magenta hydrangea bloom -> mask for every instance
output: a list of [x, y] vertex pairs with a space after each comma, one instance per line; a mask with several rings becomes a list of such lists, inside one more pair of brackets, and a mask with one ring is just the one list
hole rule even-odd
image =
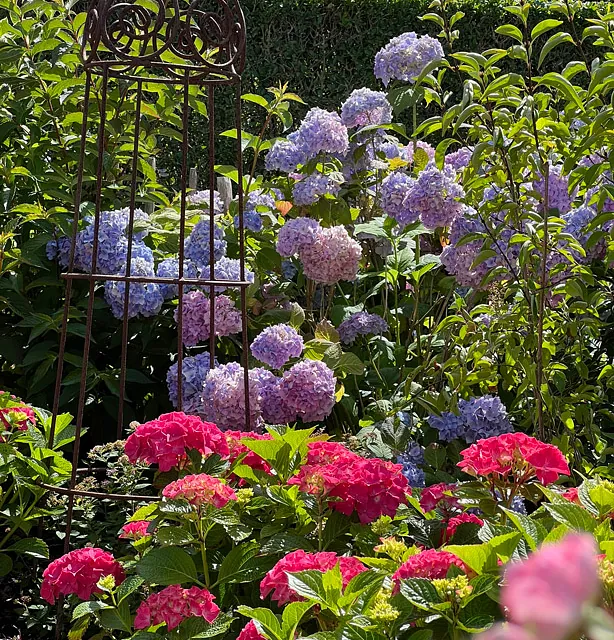
[[356, 279], [362, 252], [360, 244], [351, 238], [343, 225], [327, 228], [320, 228], [313, 243], [308, 245], [304, 245], [298, 253], [303, 265], [304, 274], [312, 280], [326, 284], [333, 284], [341, 280], [352, 281]]
[[285, 365], [292, 357], [299, 357], [303, 350], [303, 339], [292, 326], [284, 324], [279, 324], [265, 328], [255, 339], [251, 345], [251, 349], [252, 355], [260, 361], [270, 366], [275, 369], [279, 369]]
[[289, 371], [285, 372], [280, 382], [280, 396], [288, 411], [298, 416], [305, 422], [312, 422], [324, 420], [331, 412], [335, 403], [335, 397], [336, 379], [333, 372], [324, 362], [313, 360], [305, 360], [294, 365]]
[[343, 104], [341, 111], [341, 119], [344, 125], [349, 128], [372, 125], [389, 124], [392, 120], [392, 107], [389, 102], [385, 93], [376, 91], [366, 88], [354, 90]]
[[288, 220], [281, 228], [278, 234], [277, 245], [277, 252], [284, 257], [290, 257], [298, 253], [300, 249], [315, 242], [320, 225], [317, 221], [309, 218], [302, 217], [296, 219]]
[[391, 39], [389, 43], [376, 54], [374, 69], [375, 77], [381, 80], [386, 87], [392, 79], [413, 83], [428, 64], [436, 60], [441, 60], [444, 56], [443, 49], [439, 41], [429, 36], [418, 36], [413, 32], [408, 32]]

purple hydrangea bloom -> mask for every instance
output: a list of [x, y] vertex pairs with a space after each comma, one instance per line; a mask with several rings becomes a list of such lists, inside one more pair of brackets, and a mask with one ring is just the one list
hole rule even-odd
[[287, 424], [296, 420], [296, 414], [290, 411], [282, 399], [280, 391], [280, 385], [281, 379], [274, 375], [273, 373], [262, 368], [257, 368], [252, 370], [259, 386], [261, 399], [261, 407], [262, 417], [265, 423], [272, 425], [282, 425]]
[[356, 279], [362, 252], [360, 244], [350, 237], [344, 226], [336, 226], [328, 228], [319, 228], [314, 243], [303, 245], [299, 252], [299, 256], [302, 262], [305, 276], [315, 281], [326, 284], [333, 284], [341, 280], [352, 281]]
[[305, 360], [292, 366], [290, 370], [285, 372], [280, 382], [280, 397], [288, 412], [299, 417], [305, 422], [323, 421], [331, 412], [335, 403], [335, 397], [336, 379], [333, 372], [324, 362], [313, 360]]
[[[233, 259], [226, 257], [222, 257], [214, 264], [214, 275], [216, 280], [220, 280], [233, 281], [237, 282], [241, 281], [240, 266], [240, 261], [237, 259]], [[254, 273], [245, 268], [245, 281], [254, 283]], [[215, 287], [215, 292], [222, 292], [226, 290], [227, 286], [223, 285], [219, 285]], [[205, 269], [202, 273], [208, 277], [208, 269]]]
[[[185, 242], [184, 258], [192, 261], [197, 268], [201, 270], [210, 263], [210, 220], [202, 218], [194, 227]], [[224, 238], [223, 228], [215, 224], [213, 247], [214, 253], [213, 260], [218, 261], [225, 255], [227, 244]]]
[[52, 261], [57, 260], [62, 268], [66, 269], [69, 265], [71, 246], [71, 240], [67, 237], [62, 237], [49, 241], [46, 246], [46, 255], [48, 260]]
[[[548, 184], [548, 207], [558, 209], [560, 215], [567, 213], [570, 209], [577, 193], [577, 189], [570, 195], [568, 182], [569, 178], [562, 173], [563, 168], [562, 165], [554, 165], [550, 164]], [[545, 195], [545, 180], [542, 175], [533, 185], [534, 188], [544, 199]]]
[[338, 154], [345, 154], [349, 147], [349, 141], [348, 132], [339, 115], [316, 107], [309, 110], [297, 131], [288, 138], [305, 152], [307, 159], [314, 159], [319, 153]]
[[[198, 206], [208, 210], [210, 206], [210, 189], [205, 189], [207, 190], [193, 191], [187, 195], [187, 200], [190, 205]], [[216, 214], [220, 215], [226, 212], [226, 208], [224, 202], [219, 192], [215, 191], [213, 193], [214, 202], [213, 203], [214, 215]]]
[[287, 173], [294, 171], [299, 165], [304, 164], [307, 160], [307, 154], [305, 150], [294, 142], [287, 140], [279, 140], [272, 146], [265, 159], [265, 166], [268, 171], [277, 170]]
[[436, 149], [426, 142], [419, 140], [415, 142], [412, 141], [406, 146], [401, 149], [400, 156], [403, 160], [407, 161], [409, 164], [413, 164], [415, 151], [414, 146], [418, 149], [420, 149], [425, 152], [430, 162], [435, 161]]
[[585, 248], [586, 256], [581, 255], [579, 251], [573, 249], [570, 251], [576, 262], [585, 264], [602, 256], [605, 250], [605, 242], [600, 241], [589, 249], [587, 243], [592, 233], [586, 231], [586, 227], [593, 221], [597, 214], [594, 208], [586, 206], [582, 206], [576, 209], [573, 209], [562, 217], [567, 222], [562, 231], [571, 235]]
[[[182, 411], [188, 414], [203, 415], [202, 398], [202, 393], [205, 380], [210, 370], [210, 354], [205, 352], [192, 356], [182, 358]], [[178, 364], [174, 363], [169, 369], [167, 375], [167, 384], [169, 391], [169, 398], [174, 407], [178, 408]]]
[[451, 166], [455, 171], [459, 172], [468, 167], [471, 161], [473, 150], [468, 147], [462, 147], [454, 152], [450, 153], [445, 156], [445, 164]]
[[446, 166], [442, 171], [433, 164], [429, 164], [410, 185], [407, 194], [403, 203], [403, 207], [419, 217], [426, 228], [431, 229], [449, 226], [463, 211], [464, 205], [457, 200], [465, 195], [463, 188], [456, 181], [456, 173], [452, 167]]
[[402, 226], [415, 222], [418, 218], [418, 214], [408, 209], [405, 203], [409, 191], [415, 180], [408, 175], [402, 172], [393, 172], [383, 180], [380, 193], [382, 209], [387, 215], [395, 219]]
[[277, 246], [277, 252], [284, 257], [290, 257], [298, 253], [301, 248], [315, 242], [320, 226], [317, 221], [309, 218], [302, 217], [297, 219], [287, 220], [278, 233]]
[[[185, 346], [193, 346], [208, 339], [210, 335], [210, 316], [211, 310], [210, 301], [202, 291], [191, 291], [183, 295], [182, 316], [182, 324], [183, 342]], [[216, 295], [214, 301], [215, 308], [214, 313], [215, 335], [219, 337], [240, 333], [242, 329], [242, 323], [241, 314], [231, 299], [223, 295]], [[176, 322], [178, 319], [178, 307], [174, 315]]]
[[[156, 271], [157, 277], [172, 278], [179, 278], [179, 260], [175, 257], [163, 259], [157, 266]], [[160, 283], [160, 290], [165, 300], [177, 298], [179, 294], [179, 289], [178, 285]], [[188, 260], [184, 260], [183, 278], [189, 278], [196, 279], [198, 275], [196, 268], [192, 262]], [[188, 291], [191, 287], [184, 286], [184, 292]]]
[[302, 178], [294, 184], [293, 191], [293, 196], [294, 204], [298, 206], [307, 206], [313, 204], [319, 200], [321, 196], [328, 194], [335, 196], [340, 192], [340, 184], [329, 175], [325, 175], [315, 170], [315, 172]]
[[447, 442], [457, 439], [461, 439], [464, 437], [466, 429], [463, 418], [450, 412], [445, 412], [438, 416], [433, 415], [428, 417], [428, 421], [429, 425], [438, 431], [440, 440]]
[[425, 487], [425, 472], [413, 463], [401, 460], [401, 455], [397, 460], [397, 464], [402, 464], [403, 467], [401, 472], [406, 478], [410, 486], [413, 487], [421, 488]]
[[261, 370], [255, 369], [249, 371], [249, 401], [250, 407], [249, 424], [246, 424], [245, 389], [244, 368], [235, 361], [227, 364], [219, 365], [209, 372], [205, 380], [202, 396], [203, 415], [222, 429], [231, 429], [246, 430], [259, 429], [262, 424], [262, 414], [261, 407], [262, 399], [260, 382]]
[[251, 348], [252, 355], [257, 359], [275, 369], [279, 369], [285, 365], [291, 358], [301, 356], [303, 349], [303, 339], [292, 326], [283, 324], [279, 324], [265, 328], [255, 339], [252, 343]]
[[244, 208], [245, 211], [256, 211], [257, 207], [264, 207], [270, 210], [274, 210], [276, 207], [276, 200], [282, 199], [282, 194], [278, 189], [274, 189], [269, 192], [267, 192], [262, 189], [256, 189], [251, 191], [250, 191], [247, 197]]
[[465, 425], [464, 439], [469, 444], [479, 440], [512, 432], [513, 428], [509, 420], [505, 406], [498, 397], [489, 395], [473, 398], [467, 401], [461, 399], [458, 404], [460, 415]]
[[[512, 500], [510, 507], [511, 510], [515, 512], [520, 514], [527, 515], [526, 506], [524, 500], [521, 495], [516, 495]], [[499, 490], [495, 488], [495, 494], [498, 500], [502, 501], [502, 496]]]
[[489, 314], [480, 314], [474, 318], [474, 321], [478, 324], [480, 324], [487, 328], [491, 325], [493, 318], [493, 316]]
[[[263, 223], [261, 214], [256, 211], [244, 211], [243, 217], [243, 221], [244, 229], [255, 232], [262, 231]], [[240, 226], [240, 218], [237, 214], [234, 218], [234, 225], [237, 230]]]
[[[164, 300], [159, 284], [131, 282], [128, 292], [128, 318], [132, 318], [138, 315], [149, 317], [157, 315], [162, 307]], [[154, 277], [154, 264], [152, 250], [140, 243], [136, 243], [132, 252], [130, 275]], [[115, 318], [123, 318], [124, 308], [124, 295], [126, 288], [126, 283], [122, 281], [106, 281], [104, 288], [104, 296]], [[119, 273], [124, 276], [126, 272], [125, 266]]]
[[343, 104], [341, 111], [341, 119], [344, 125], [349, 128], [358, 127], [363, 127], [369, 125], [376, 125], [387, 124], [392, 121], [392, 107], [389, 102], [385, 93], [371, 90], [367, 88], [363, 88], [354, 90]]
[[392, 79], [401, 80], [412, 84], [428, 64], [435, 60], [440, 60], [445, 56], [440, 42], [429, 36], [418, 37], [415, 32], [408, 32], [394, 38], [376, 54], [374, 69], [375, 76], [382, 81], [386, 87]]
[[376, 335], [385, 333], [388, 329], [388, 324], [381, 316], [363, 311], [353, 314], [339, 325], [338, 330], [341, 342], [345, 344], [352, 344], [359, 335]]

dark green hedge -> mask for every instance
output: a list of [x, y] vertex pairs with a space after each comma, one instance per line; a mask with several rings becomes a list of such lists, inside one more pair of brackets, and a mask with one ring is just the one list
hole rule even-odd
[[[429, 0], [241, 0], [247, 23], [247, 67], [244, 75], [246, 91], [263, 92], [270, 86], [285, 82], [310, 105], [336, 110], [353, 89], [362, 87], [381, 88], [373, 75], [373, 62], [376, 52], [393, 37], [408, 30], [436, 35], [436, 24], [419, 20], [428, 10]], [[507, 22], [514, 22], [515, 18], [503, 9], [513, 0], [459, 0], [454, 6], [466, 14], [459, 24], [460, 38], [455, 45], [457, 51], [483, 51], [492, 47], [508, 47], [511, 39], [495, 34], [495, 28]], [[563, 45], [550, 54], [547, 63], [548, 70], [561, 70], [567, 62], [578, 57], [573, 45]], [[206, 159], [204, 127], [199, 123], [193, 127], [195, 144], [190, 161], [204, 170]], [[217, 107], [216, 121], [218, 130], [232, 126], [232, 104], [228, 97], [222, 97]], [[547, 17], [564, 17], [549, 13], [543, 2], [535, 2], [531, 12], [531, 22], [535, 23]], [[604, 3], [584, 2], [581, 17], [577, 25], [579, 33], [586, 25], [586, 18], [594, 13], [596, 6]], [[247, 105], [244, 111], [246, 129], [255, 130], [255, 111]], [[222, 145], [220, 162], [232, 162], [229, 145]]]

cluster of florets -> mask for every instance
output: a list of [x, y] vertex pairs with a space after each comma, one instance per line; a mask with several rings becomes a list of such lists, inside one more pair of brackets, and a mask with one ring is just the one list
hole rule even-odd
[[330, 174], [324, 174], [318, 171], [312, 173], [301, 177], [293, 186], [293, 200], [295, 205], [300, 206], [307, 206], [313, 204], [319, 200], [321, 196], [328, 195], [337, 196], [341, 187], [341, 183]]
[[[558, 209], [559, 215], [567, 213], [570, 209], [577, 192], [569, 193], [569, 177], [563, 174], [563, 167], [560, 165], [554, 165], [550, 162], [548, 176], [548, 208]], [[545, 177], [541, 175], [533, 184], [534, 190], [538, 192], [542, 198], [545, 198]]]
[[[0, 432], [4, 429], [9, 430], [16, 427], [19, 430], [23, 431], [27, 430], [29, 426], [36, 424], [36, 415], [32, 407], [18, 400], [15, 396], [7, 394], [5, 391], [0, 391], [0, 396], [5, 396], [6, 399], [10, 398], [9, 405], [11, 405], [0, 408]], [[0, 436], [0, 442], [2, 441]]]
[[241, 456], [243, 456], [240, 464], [247, 465], [253, 469], [269, 473], [271, 469], [270, 465], [258, 455], [249, 449], [242, 441], [243, 439], [260, 440], [272, 440], [272, 436], [268, 433], [264, 434], [248, 431], [228, 431], [224, 432], [229, 450], [229, 461], [231, 464]]
[[[210, 358], [209, 353], [203, 352], [194, 356], [184, 357], [182, 360], [182, 410], [189, 414], [202, 414], [202, 393], [205, 380], [210, 370]], [[178, 400], [179, 396], [178, 387], [178, 363], [174, 363], [169, 369], [167, 375], [167, 384], [169, 391], [169, 398], [174, 407], [178, 407]]]
[[[205, 341], [209, 338], [211, 330], [210, 324], [211, 318], [211, 310], [210, 299], [201, 291], [191, 291], [183, 296], [182, 313], [182, 325], [183, 343], [187, 346], [195, 346], [200, 342]], [[232, 335], [241, 332], [242, 326], [241, 313], [236, 307], [234, 302], [226, 295], [215, 295], [214, 300], [214, 334], [219, 337]], [[176, 321], [178, 321], [179, 308], [174, 315]]]
[[376, 54], [374, 69], [375, 78], [380, 79], [386, 87], [392, 79], [401, 80], [412, 84], [427, 66], [432, 62], [443, 59], [444, 55], [443, 49], [439, 41], [429, 36], [418, 36], [413, 32], [407, 32], [391, 39], [389, 43]]
[[[122, 318], [127, 304], [127, 317], [131, 318], [141, 315], [145, 317], [151, 317], [158, 314], [164, 302], [164, 298], [159, 284], [148, 282], [131, 282], [108, 280], [104, 287], [104, 297], [115, 317]], [[125, 265], [119, 270], [118, 275], [155, 277], [153, 252], [143, 244], [137, 243], [132, 248], [129, 275]]]
[[401, 226], [405, 226], [416, 221], [417, 215], [405, 207], [405, 199], [410, 188], [414, 181], [408, 174], [401, 172], [393, 172], [386, 177], [382, 182], [380, 194], [382, 208], [385, 213], [396, 220]]
[[506, 408], [498, 397], [488, 395], [468, 400], [460, 399], [458, 405], [460, 416], [447, 411], [439, 416], [430, 416], [428, 420], [430, 425], [439, 431], [439, 439], [449, 442], [455, 439], [461, 439], [468, 443], [472, 443], [480, 439], [487, 438], [505, 433], [510, 433], [513, 429], [508, 417]]
[[407, 446], [405, 451], [397, 457], [397, 464], [402, 465], [402, 473], [407, 478], [408, 482], [411, 487], [425, 487], [425, 473], [420, 467], [424, 462], [424, 448], [418, 443], [414, 441], [410, 441]]
[[295, 171], [298, 165], [303, 164], [306, 160], [305, 153], [303, 149], [290, 140], [278, 140], [272, 147], [268, 153], [265, 160], [265, 166], [267, 170], [278, 170], [287, 173]]
[[265, 328], [254, 340], [251, 345], [251, 351], [253, 356], [260, 361], [270, 366], [275, 369], [279, 369], [285, 365], [291, 358], [301, 356], [303, 349], [303, 338], [293, 327], [283, 324], [279, 324]]
[[[211, 245], [210, 230], [210, 223], [209, 219], [202, 218], [194, 227], [185, 242], [184, 257], [194, 263], [198, 270], [202, 270], [210, 264], [211, 258], [210, 251]], [[213, 230], [213, 261], [215, 262], [221, 259], [225, 255], [227, 244], [224, 238], [224, 230], [218, 225], [214, 225]]]
[[460, 509], [460, 504], [458, 500], [454, 495], [457, 485], [455, 484], [440, 483], [429, 486], [421, 492], [419, 502], [423, 511], [428, 512], [439, 509], [446, 514], [450, 514], [456, 512]]
[[207, 190], [193, 191], [187, 195], [188, 204], [209, 210], [211, 203], [211, 194], [213, 197], [213, 211], [214, 215], [220, 215], [226, 212], [226, 208], [220, 193], [214, 190], [212, 194], [210, 190], [206, 189]]
[[447, 522], [445, 534], [445, 539], [450, 540], [456, 532], [459, 526], [466, 524], [473, 524], [481, 527], [484, 523], [484, 521], [476, 515], [472, 513], [468, 513], [464, 512], [456, 516], [451, 517]]
[[125, 574], [121, 565], [111, 554], [98, 548], [87, 547], [69, 552], [60, 558], [50, 563], [43, 573], [43, 580], [41, 588], [41, 596], [52, 605], [58, 597], [74, 594], [82, 600], [89, 600], [92, 594], [101, 592], [98, 583], [101, 578], [112, 576], [116, 585], [121, 584], [125, 578]]
[[237, 640], [267, 640], [264, 636], [260, 634], [256, 625], [254, 621], [250, 620], [247, 624], [241, 631], [237, 637]]
[[491, 478], [496, 482], [522, 484], [535, 479], [545, 485], [555, 482], [560, 474], [569, 475], [570, 471], [566, 459], [556, 446], [544, 443], [523, 433], [511, 433], [480, 440], [461, 452], [462, 460], [457, 464], [464, 472], [474, 476], [485, 476]]
[[196, 474], [186, 476], [170, 483], [164, 488], [162, 494], [165, 498], [175, 500], [185, 500], [194, 506], [199, 507], [209, 505], [219, 509], [224, 507], [229, 501], [238, 499], [233, 489], [220, 479], [206, 474]]
[[261, 598], [265, 598], [272, 592], [271, 599], [281, 606], [290, 602], [302, 601], [304, 599], [290, 588], [288, 582], [288, 574], [311, 570], [316, 570], [325, 573], [338, 565], [342, 576], [344, 589], [354, 577], [367, 569], [357, 558], [339, 556], [333, 552], [308, 553], [303, 550], [297, 550], [285, 556], [268, 572], [261, 582], [260, 587]]
[[277, 251], [282, 257], [290, 257], [299, 253], [305, 247], [315, 242], [315, 240], [321, 227], [317, 221], [310, 218], [302, 217], [286, 221], [279, 231], [276, 245]]
[[[263, 223], [261, 213], [264, 210], [272, 211], [276, 209], [276, 199], [280, 200], [282, 196], [280, 190], [274, 189], [269, 192], [262, 189], [255, 189], [248, 194], [244, 204], [243, 217], [244, 228], [254, 232], [258, 232], [262, 229]], [[234, 224], [236, 228], [240, 228], [240, 219], [238, 214], [234, 218]]]
[[312, 443], [306, 464], [300, 470], [298, 474], [289, 480], [289, 484], [296, 484], [304, 492], [319, 496], [330, 501], [329, 506], [349, 517], [355, 510], [362, 524], [371, 523], [383, 515], [394, 517], [400, 504], [404, 504], [411, 489], [402, 471], [402, 466], [378, 459], [366, 459], [335, 443]]
[[[171, 257], [163, 260], [156, 266], [156, 275], [161, 278], [179, 278], [179, 259], [175, 257]], [[179, 294], [179, 286], [174, 284], [159, 283], [161, 295], [166, 300], [177, 298]], [[185, 278], [195, 279], [199, 276], [196, 266], [190, 260], [184, 260], [183, 274], [181, 275]], [[183, 285], [183, 293], [187, 292], [192, 287]]]
[[454, 152], [450, 153], [445, 156], [444, 164], [451, 166], [457, 173], [468, 167], [471, 161], [473, 153], [472, 149], [468, 147], [462, 147]]
[[193, 617], [200, 617], [211, 623], [216, 619], [220, 611], [219, 607], [212, 601], [216, 598], [206, 589], [194, 586], [186, 590], [179, 585], [171, 585], [156, 593], [151, 594], [137, 609], [134, 625], [136, 629], [145, 629], [149, 627], [165, 624], [170, 631], [178, 627], [183, 620]]
[[120, 539], [139, 540], [146, 537], [149, 537], [153, 534], [148, 531], [152, 522], [144, 520], [140, 521], [129, 522], [122, 527], [119, 537]]
[[376, 125], [387, 124], [392, 121], [392, 107], [389, 102], [385, 93], [365, 88], [354, 90], [343, 104], [341, 111], [341, 119], [344, 125], [349, 128], [358, 127], [363, 127], [369, 125]]
[[407, 561], [398, 568], [391, 578], [396, 582], [398, 591], [398, 581], [413, 578], [445, 579], [451, 566], [455, 565], [465, 572], [469, 570], [465, 564], [454, 554], [444, 551], [439, 551], [432, 549], [428, 549], [409, 557]]
[[324, 420], [331, 412], [335, 403], [336, 379], [332, 370], [323, 362], [315, 360], [305, 360], [292, 366], [279, 381], [279, 398], [288, 414], [300, 418], [305, 422], [312, 422]]
[[169, 471], [187, 459], [186, 449], [194, 449], [206, 456], [216, 453], [223, 457], [228, 455], [228, 448], [223, 434], [214, 423], [203, 422], [199, 417], [186, 415], [182, 412], [174, 412], [162, 415], [156, 419], [140, 425], [136, 429], [128, 438], [125, 445], [125, 452], [131, 463], [142, 462], [149, 464], [158, 464], [161, 471]]
[[339, 325], [338, 330], [341, 342], [345, 344], [352, 344], [359, 335], [379, 335], [385, 333], [388, 329], [388, 324], [381, 316], [362, 311], [353, 314]]
[[[234, 282], [239, 282], [243, 280], [241, 277], [241, 264], [239, 259], [234, 259], [226, 257], [222, 257], [214, 263], [214, 276], [215, 280]], [[254, 283], [254, 273], [246, 269], [244, 271], [244, 281]], [[224, 292], [229, 286], [220, 284], [215, 286], [215, 292]], [[201, 272], [201, 276], [209, 277], [209, 269], [205, 269]]]
[[424, 152], [429, 162], [434, 162], [436, 151], [434, 147], [425, 141], [417, 140], [419, 141], [412, 141], [400, 150], [400, 157], [410, 165], [414, 165], [414, 158], [416, 151], [420, 150]]

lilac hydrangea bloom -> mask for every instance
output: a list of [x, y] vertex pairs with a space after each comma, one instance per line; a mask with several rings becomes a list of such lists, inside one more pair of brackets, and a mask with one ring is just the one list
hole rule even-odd
[[[202, 393], [205, 380], [210, 370], [210, 354], [205, 352], [192, 356], [182, 358], [182, 411], [188, 414], [203, 415], [202, 402]], [[169, 392], [169, 399], [174, 407], [178, 408], [178, 364], [174, 363], [169, 369], [167, 375], [167, 384]]]
[[[237, 282], [241, 281], [240, 262], [238, 259], [233, 259], [226, 257], [222, 257], [214, 264], [214, 275], [216, 280], [220, 280], [233, 281]], [[254, 273], [245, 268], [245, 281], [254, 283]], [[227, 286], [223, 285], [219, 285], [215, 287], [215, 292], [222, 292], [226, 290]], [[203, 273], [208, 276], [208, 271], [206, 268]]]
[[402, 172], [393, 172], [383, 180], [380, 193], [381, 203], [382, 210], [389, 216], [395, 219], [402, 226], [415, 222], [419, 216], [406, 208], [405, 201], [410, 189], [415, 180], [408, 175]]
[[[210, 264], [210, 221], [207, 219], [201, 219], [194, 227], [185, 242], [184, 258], [192, 261], [198, 269], [202, 269]], [[224, 238], [223, 228], [215, 224], [213, 247], [214, 253], [213, 260], [218, 261], [225, 255], [227, 244]]]
[[298, 206], [307, 206], [313, 204], [319, 200], [321, 196], [328, 194], [335, 196], [340, 192], [340, 184], [329, 175], [325, 175], [315, 170], [315, 172], [302, 178], [294, 184], [293, 191], [293, 196], [294, 204]]
[[457, 200], [465, 195], [463, 188], [456, 181], [456, 173], [452, 167], [446, 166], [442, 171], [433, 164], [429, 164], [410, 185], [407, 194], [403, 203], [403, 207], [419, 217], [426, 228], [431, 229], [449, 226], [463, 211], [463, 204]]
[[[261, 214], [256, 211], [244, 211], [243, 217], [243, 221], [244, 229], [255, 232], [262, 231], [263, 223]], [[237, 214], [234, 218], [234, 225], [237, 230], [240, 226], [240, 218]]]
[[[193, 191], [187, 195], [187, 199], [189, 204], [196, 206], [203, 207], [208, 210], [210, 206], [210, 189], [205, 189], [207, 190]], [[214, 216], [216, 214], [220, 215], [226, 212], [226, 208], [224, 202], [219, 192], [215, 191], [214, 190], [213, 195], [214, 200], [213, 203]]]
[[[576, 196], [577, 190], [570, 194], [569, 191], [568, 177], [562, 173], [563, 168], [562, 165], [556, 165], [550, 164], [548, 175], [548, 207], [558, 209], [560, 215], [567, 213], [571, 208], [572, 203]], [[534, 188], [544, 199], [545, 195], [545, 179], [542, 175], [533, 185]]]
[[[156, 271], [157, 277], [172, 278], [179, 278], [179, 260], [175, 257], [171, 257], [163, 260], [157, 265]], [[167, 284], [160, 283], [160, 290], [165, 300], [177, 298], [179, 294], [179, 285]], [[198, 275], [196, 268], [192, 262], [188, 260], [184, 260], [183, 278], [187, 278], [196, 279]], [[184, 292], [188, 291], [191, 287], [184, 286]]]
[[[256, 232], [261, 230], [263, 225], [261, 213], [257, 209], [263, 207], [271, 211], [275, 210], [276, 206], [276, 199], [281, 199], [282, 195], [279, 190], [273, 189], [271, 193], [266, 192], [262, 189], [256, 189], [248, 193], [244, 206], [244, 227], [249, 230]], [[234, 216], [234, 224], [237, 229], [239, 226], [239, 216]]]
[[454, 152], [450, 153], [445, 156], [445, 164], [450, 166], [455, 169], [455, 171], [459, 172], [468, 167], [471, 161], [473, 150], [468, 147], [462, 147]]
[[307, 151], [294, 142], [289, 140], [279, 140], [272, 146], [265, 159], [265, 166], [268, 171], [277, 170], [287, 173], [294, 171], [299, 165], [304, 164], [307, 160]]
[[[211, 310], [210, 301], [202, 291], [191, 291], [183, 295], [182, 314], [182, 323], [183, 343], [187, 346], [193, 346], [208, 339], [210, 335], [210, 316]], [[231, 299], [223, 295], [216, 295], [214, 304], [215, 308], [214, 313], [215, 335], [219, 337], [227, 336], [241, 332], [242, 328], [241, 314]], [[178, 319], [178, 307], [174, 315], [176, 322]]]
[[582, 206], [576, 209], [573, 209], [562, 217], [567, 222], [563, 231], [571, 235], [586, 249], [586, 256], [581, 255], [579, 251], [573, 249], [570, 251], [577, 263], [587, 263], [602, 256], [605, 250], [605, 242], [601, 241], [594, 245], [589, 249], [586, 245], [592, 233], [586, 231], [586, 227], [593, 221], [597, 214], [594, 208], [586, 206]]
[[341, 342], [345, 344], [352, 344], [359, 335], [375, 335], [385, 333], [388, 329], [388, 324], [381, 316], [363, 311], [353, 314], [339, 325], [338, 330]]
[[[46, 255], [48, 260], [52, 261], [57, 260], [62, 268], [68, 268], [70, 259], [71, 241], [69, 237], [61, 237], [50, 241], [46, 244]], [[75, 264], [77, 261], [75, 255]]]
[[[158, 314], [163, 304], [164, 300], [158, 284], [150, 283], [131, 282], [128, 292], [128, 319], [139, 315], [150, 317]], [[130, 275], [154, 277], [154, 268], [153, 255], [150, 249], [142, 244], [136, 242], [132, 252]], [[104, 298], [109, 305], [113, 314], [117, 318], [123, 318], [124, 308], [124, 295], [126, 288], [126, 283], [122, 281], [108, 281], [104, 284]], [[125, 266], [120, 272], [124, 276], [126, 272]]]
[[280, 398], [290, 413], [299, 417], [305, 422], [323, 421], [331, 412], [335, 403], [335, 397], [336, 379], [333, 372], [324, 362], [313, 360], [305, 360], [296, 364], [289, 370], [285, 372], [280, 382]]
[[306, 217], [302, 217], [297, 219], [287, 220], [279, 232], [276, 247], [278, 253], [284, 257], [291, 257], [300, 251], [300, 249], [315, 242], [320, 226], [317, 221]]
[[317, 233], [315, 241], [311, 244], [303, 245], [299, 252], [299, 256], [302, 262], [305, 276], [317, 282], [328, 284], [333, 284], [341, 280], [352, 281], [356, 279], [362, 252], [360, 244], [351, 238], [344, 226], [336, 226], [328, 228], [320, 228]]
[[439, 439], [448, 442], [457, 439], [461, 439], [464, 437], [466, 428], [463, 418], [450, 412], [445, 412], [438, 416], [433, 415], [428, 417], [428, 421], [431, 427], [435, 428], [439, 433]]
[[341, 111], [341, 119], [344, 125], [349, 128], [371, 125], [389, 124], [392, 120], [392, 107], [389, 102], [385, 93], [376, 91], [366, 88], [354, 90], [343, 104]]
[[468, 401], [461, 399], [458, 404], [460, 415], [465, 425], [464, 439], [469, 444], [479, 440], [512, 432], [513, 429], [508, 417], [506, 408], [498, 397], [489, 395], [473, 398]]
[[262, 368], [257, 368], [253, 370], [260, 390], [262, 419], [268, 424], [273, 425], [281, 425], [296, 421], [296, 414], [289, 409], [281, 397], [280, 388], [281, 379], [274, 375], [273, 373]]
[[253, 356], [260, 361], [270, 366], [275, 369], [279, 369], [285, 365], [292, 357], [299, 357], [303, 350], [303, 339], [292, 326], [283, 324], [279, 324], [265, 328], [255, 339], [251, 345], [251, 351]]
[[347, 128], [343, 123], [340, 116], [336, 113], [324, 110], [316, 107], [309, 110], [297, 131], [288, 138], [304, 151], [307, 159], [314, 159], [319, 153], [338, 154], [345, 154], [349, 147], [349, 140]]
[[406, 82], [413, 83], [427, 65], [433, 61], [442, 59], [444, 55], [443, 49], [439, 41], [429, 36], [418, 37], [415, 32], [408, 32], [391, 39], [389, 43], [376, 54], [374, 69], [375, 77], [381, 80], [386, 87], [392, 79], [402, 80]]
[[457, 282], [463, 286], [478, 287], [488, 271], [487, 263], [483, 262], [474, 267], [473, 263], [483, 247], [483, 239], [478, 239], [459, 245], [460, 240], [467, 235], [475, 233], [483, 233], [485, 229], [483, 223], [478, 219], [464, 215], [456, 218], [453, 222], [450, 229], [450, 244], [445, 247], [441, 255], [441, 262], [448, 272], [456, 277]]
[[426, 142], [420, 140], [415, 142], [412, 141], [401, 149], [400, 156], [403, 160], [407, 161], [409, 164], [413, 164], [415, 149], [420, 149], [425, 152], [430, 162], [435, 161], [436, 149]]

